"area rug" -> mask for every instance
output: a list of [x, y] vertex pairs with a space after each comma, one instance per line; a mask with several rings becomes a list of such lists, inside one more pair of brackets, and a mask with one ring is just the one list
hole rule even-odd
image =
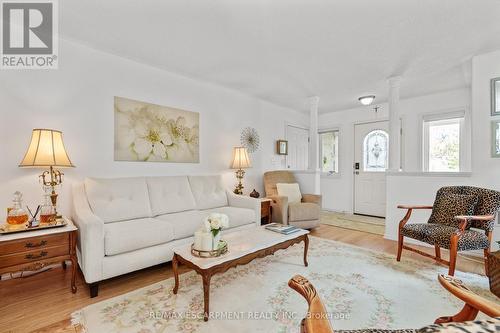
[[384, 235], [385, 229], [385, 219], [373, 217], [333, 212], [323, 211], [321, 215], [320, 223], [330, 225], [342, 228], [366, 232], [380, 235]]
[[[192, 271], [181, 275], [178, 295], [172, 293], [173, 282], [172, 278], [99, 303], [88, 306], [72, 314], [72, 321], [89, 333], [138, 332], [142, 333], [179, 332], [299, 332], [299, 324], [307, 310], [306, 301], [286, 284], [294, 274], [301, 274], [310, 280], [317, 289], [327, 308], [335, 329], [376, 328], [418, 328], [431, 323], [439, 316], [455, 314], [463, 305], [440, 286], [437, 280], [438, 273], [446, 273], [446, 268], [438, 266], [427, 260], [417, 261], [405, 259], [398, 263], [392, 256], [310, 236], [309, 267], [303, 267], [303, 244], [298, 244], [269, 256], [229, 270], [212, 278], [210, 297], [211, 319], [207, 322], [203, 321], [203, 295], [201, 277]], [[479, 294], [490, 298], [487, 279], [479, 275], [457, 272], [456, 276]]]

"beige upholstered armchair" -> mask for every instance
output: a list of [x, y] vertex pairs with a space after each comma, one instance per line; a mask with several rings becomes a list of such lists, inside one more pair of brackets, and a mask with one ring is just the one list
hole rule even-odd
[[274, 222], [293, 225], [305, 229], [311, 229], [317, 227], [320, 221], [321, 202], [322, 198], [321, 195], [307, 194], [302, 194], [302, 199], [300, 203], [295, 203], [289, 204], [287, 196], [278, 196], [276, 183], [295, 183], [297, 182], [292, 172], [288, 171], [271, 171], [264, 174], [264, 182], [266, 194], [266, 197], [272, 199], [272, 217]]

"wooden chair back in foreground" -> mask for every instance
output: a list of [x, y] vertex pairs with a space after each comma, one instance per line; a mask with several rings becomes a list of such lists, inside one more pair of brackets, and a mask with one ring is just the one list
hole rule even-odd
[[492, 318], [500, 317], [500, 304], [486, 299], [476, 294], [463, 284], [461, 280], [453, 278], [453, 277], [440, 274], [438, 276], [438, 280], [444, 288], [456, 297], [465, 302], [464, 306], [460, 312], [452, 316], [441, 317], [436, 320], [435, 323], [439, 323], [461, 322], [474, 320], [479, 312], [481, 312]]
[[[495, 327], [499, 327], [499, 321], [495, 319], [488, 321], [472, 322], [476, 317], [479, 311], [493, 318], [500, 317], [500, 304], [486, 299], [474, 293], [459, 280], [449, 276], [443, 275], [438, 275], [438, 280], [445, 289], [465, 303], [464, 307], [456, 315], [444, 317], [440, 317], [435, 320], [435, 324], [440, 324], [427, 326], [419, 330], [403, 330], [405, 332], [435, 332], [446, 331], [447, 325], [455, 325], [455, 331], [463, 331], [467, 332], [466, 328], [477, 327], [475, 328]], [[288, 285], [302, 295], [307, 301], [309, 306], [307, 314], [301, 323], [301, 333], [333, 333], [334, 331], [329, 320], [328, 313], [319, 296], [314, 286], [305, 278], [298, 274], [288, 281]], [[402, 332], [402, 330], [384, 330], [375, 329], [376, 332]], [[364, 329], [359, 332], [367, 332], [371, 330]], [[463, 325], [460, 330], [457, 325]], [[450, 323], [461, 323], [459, 324], [448, 324]], [[353, 332], [357, 330], [351, 330], [348, 332]]]
[[305, 278], [299, 275], [296, 275], [288, 281], [288, 285], [304, 297], [307, 301], [309, 306], [307, 316], [301, 321], [301, 333], [334, 333], [328, 318], [328, 314], [314, 286]]

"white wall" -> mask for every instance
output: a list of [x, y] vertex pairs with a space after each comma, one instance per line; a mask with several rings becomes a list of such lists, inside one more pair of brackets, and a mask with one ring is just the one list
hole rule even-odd
[[[376, 115], [372, 106], [333, 112], [320, 115], [320, 129], [336, 128], [340, 129], [339, 146], [339, 175], [323, 176], [321, 180], [321, 191], [323, 195], [323, 205], [324, 209], [351, 213], [353, 209], [353, 173], [354, 151], [354, 127], [356, 123], [380, 120], [388, 120], [387, 103], [376, 104], [381, 107]], [[420, 171], [419, 157], [420, 153], [420, 118], [423, 114], [432, 113], [437, 113], [449, 110], [464, 109], [470, 109], [470, 89], [458, 89], [409, 99], [401, 100], [400, 104], [404, 133], [404, 146], [403, 163], [406, 171]]]
[[[500, 158], [491, 158], [490, 151], [491, 145], [490, 141], [491, 129], [490, 121], [496, 118], [490, 116], [490, 79], [500, 76], [500, 51], [474, 57], [472, 63], [472, 91], [471, 95], [472, 117], [472, 171], [469, 177], [430, 177], [419, 175], [388, 175], [387, 180], [387, 209], [386, 238], [395, 239], [397, 234], [397, 225], [404, 212], [397, 209], [396, 205], [401, 203], [410, 204], [432, 204], [437, 189], [442, 186], [449, 185], [471, 185], [500, 190]], [[500, 240], [500, 229], [497, 223], [493, 236], [493, 240]], [[427, 214], [422, 214], [416, 221], [426, 221]]]
[[[41, 188], [36, 177], [42, 170], [17, 168], [28, 146], [32, 128], [52, 128], [62, 130], [69, 155], [77, 168], [64, 170], [66, 179], [60, 192], [60, 204], [62, 213], [68, 213], [70, 206], [70, 189], [72, 183], [85, 177], [114, 177], [144, 175], [166, 175], [223, 173], [228, 186], [232, 188], [236, 181], [229, 167], [232, 147], [240, 144], [240, 131], [247, 126], [255, 127], [260, 135], [260, 150], [251, 156], [253, 168], [248, 170], [244, 181], [246, 194], [254, 188], [263, 194], [262, 171], [284, 167], [284, 159], [275, 154], [275, 140], [285, 137], [285, 121], [308, 125], [308, 119], [306, 115], [230, 90], [177, 75], [74, 43], [62, 40], [60, 44], [60, 61], [59, 70], [45, 71], [2, 71], [0, 75], [0, 155], [2, 159], [0, 166], [0, 208], [10, 206], [13, 191], [21, 190], [25, 195], [27, 205], [34, 206], [40, 202]], [[200, 113], [200, 164], [113, 162], [113, 95], [194, 111]], [[5, 217], [5, 209], [0, 209], [0, 221]]]

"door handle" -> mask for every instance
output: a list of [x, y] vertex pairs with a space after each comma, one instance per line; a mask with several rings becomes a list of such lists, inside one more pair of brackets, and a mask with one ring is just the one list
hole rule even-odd
[[355, 175], [359, 175], [359, 171], [355, 171], [354, 173]]

